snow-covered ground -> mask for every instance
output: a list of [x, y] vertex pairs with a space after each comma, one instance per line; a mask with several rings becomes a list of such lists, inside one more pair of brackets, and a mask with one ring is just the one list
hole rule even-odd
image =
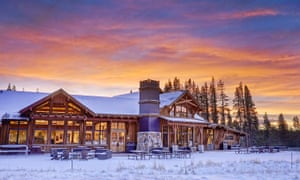
[[50, 154], [34, 155], [0, 155], [0, 179], [5, 180], [20, 179], [24, 180], [41, 179], [45, 180], [50, 179], [62, 179], [66, 180], [70, 179], [75, 180], [79, 179], [128, 180], [139, 180], [143, 179], [158, 180], [171, 180], [176, 179], [181, 180], [230, 179], [237, 179], [241, 180], [246, 179], [268, 179], [272, 180], [279, 179], [295, 180], [300, 179], [300, 152], [293, 152], [287, 151], [276, 153], [246, 154], [238, 154], [228, 151], [213, 151], [201, 153], [193, 153], [192, 159], [171, 159], [165, 160], [161, 159], [141, 160], [128, 160], [126, 156], [114, 155], [112, 159], [104, 160], [93, 159], [89, 160], [73, 160], [73, 170], [71, 160], [51, 160]]

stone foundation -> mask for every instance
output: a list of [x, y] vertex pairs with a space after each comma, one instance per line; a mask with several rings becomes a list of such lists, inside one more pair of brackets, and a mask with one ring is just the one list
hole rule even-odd
[[137, 145], [137, 150], [143, 150], [148, 152], [153, 148], [162, 147], [161, 132], [138, 132]]

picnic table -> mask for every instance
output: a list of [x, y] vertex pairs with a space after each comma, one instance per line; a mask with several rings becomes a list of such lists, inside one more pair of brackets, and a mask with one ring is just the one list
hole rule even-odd
[[147, 152], [142, 150], [131, 150], [130, 152], [132, 153], [128, 154], [128, 159], [145, 160], [147, 155]]
[[163, 149], [162, 151], [161, 149], [162, 158], [166, 159], [171, 158], [172, 158], [172, 155], [169, 150]]
[[173, 151], [174, 157], [181, 158], [191, 158], [191, 151], [187, 149], [178, 149]]
[[99, 159], [103, 160], [107, 159], [112, 158], [112, 151], [108, 149], [100, 148], [101, 149], [96, 149], [96, 150], [92, 152], [90, 151], [91, 154], [94, 153], [94, 157], [98, 158]]
[[87, 147], [81, 146], [75, 148], [73, 148], [71, 153], [70, 151], [71, 158], [72, 157], [74, 159], [82, 159], [86, 160], [91, 157], [88, 155], [90, 154], [88, 154], [91, 149]]
[[65, 153], [69, 150], [66, 148], [51, 148], [51, 152], [50, 156], [52, 157], [51, 160], [56, 160], [63, 159], [63, 155], [67, 155]]
[[159, 149], [155, 149], [151, 150], [151, 157], [158, 157], [159, 159], [161, 158], [165, 159], [172, 158], [172, 156], [171, 152], [167, 149], [163, 149], [157, 148]]
[[238, 154], [244, 154], [249, 153], [249, 150], [246, 148], [239, 148], [235, 150], [235, 153]]

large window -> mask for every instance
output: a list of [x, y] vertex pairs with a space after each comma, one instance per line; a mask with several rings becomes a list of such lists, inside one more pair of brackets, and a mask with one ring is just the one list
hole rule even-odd
[[48, 125], [48, 121], [46, 120], [35, 120], [34, 137], [34, 142], [32, 143], [37, 144], [47, 144], [47, 137]]
[[75, 130], [77, 131], [73, 130], [68, 130], [67, 135], [68, 133], [67, 140], [67, 144], [79, 144], [79, 131]]
[[212, 129], [207, 129], [206, 133], [207, 135], [207, 144], [213, 144], [213, 139], [214, 133]]
[[63, 139], [64, 131], [62, 130], [52, 130], [51, 135], [51, 144], [63, 144]]
[[89, 145], [92, 144], [93, 139], [92, 136], [93, 125], [92, 121], [86, 121], [86, 125], [85, 138], [85, 144]]
[[187, 136], [188, 140], [188, 146], [192, 147], [194, 145], [193, 142], [193, 128], [189, 127], [188, 130], [188, 138]]
[[119, 122], [113, 122], [111, 126], [112, 129], [121, 130], [125, 130], [125, 123]]
[[193, 146], [193, 128], [191, 127], [181, 126], [177, 128], [177, 139], [178, 145], [183, 146]]
[[78, 144], [79, 142], [79, 132], [80, 124], [78, 122], [74, 121], [68, 121], [68, 125], [67, 140], [67, 144]]
[[27, 132], [26, 130], [10, 130], [9, 133], [9, 144], [26, 144], [26, 140]]
[[63, 144], [64, 140], [64, 121], [62, 120], [55, 120], [57, 121], [52, 121], [51, 132], [51, 144]]
[[178, 145], [183, 146], [187, 146], [188, 144], [188, 136], [187, 127], [181, 126], [182, 127], [178, 127], [177, 130], [177, 139]]
[[47, 144], [47, 130], [35, 130], [34, 133], [34, 144]]
[[192, 118], [193, 115], [190, 109], [189, 110], [186, 106], [182, 105], [175, 105], [177, 106], [173, 106], [170, 111], [169, 115], [172, 117], [188, 118], [186, 117], [191, 118]]
[[26, 144], [27, 142], [27, 121], [10, 121], [9, 130], [9, 144]]
[[107, 145], [107, 122], [101, 122], [95, 125], [94, 140], [94, 144]]
[[186, 117], [187, 115], [187, 110], [185, 106], [175, 106], [176, 108], [176, 117]]

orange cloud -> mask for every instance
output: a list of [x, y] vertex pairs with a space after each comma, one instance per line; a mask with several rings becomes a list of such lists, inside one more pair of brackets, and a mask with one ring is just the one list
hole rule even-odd
[[254, 17], [261, 16], [275, 16], [279, 14], [281, 14], [277, 11], [272, 9], [255, 9], [257, 10], [245, 11], [237, 12], [230, 14], [224, 14], [218, 17], [221, 19], [241, 19]]
[[[255, 17], [270, 16], [274, 16], [282, 14], [282, 13], [276, 10], [272, 9], [256, 9], [252, 10], [237, 11], [229, 12], [225, 12], [210, 14], [204, 14], [206, 13], [199, 14], [199, 12], [189, 12], [184, 15], [186, 17], [190, 19], [199, 20], [209, 20], [208, 22], [209, 24], [214, 22], [216, 20], [226, 20], [243, 19]], [[203, 26], [206, 26], [206, 24], [203, 24]]]

